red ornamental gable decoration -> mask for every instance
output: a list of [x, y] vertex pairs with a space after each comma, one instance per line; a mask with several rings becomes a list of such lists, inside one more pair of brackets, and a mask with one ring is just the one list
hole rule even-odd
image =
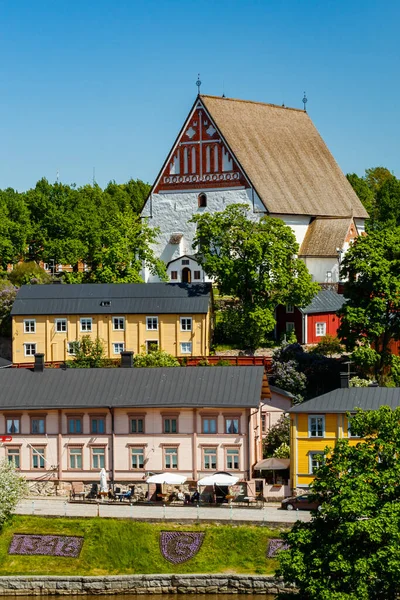
[[231, 187], [245, 186], [250, 187], [231, 153], [225, 145], [219, 132], [203, 108], [198, 106], [186, 126], [177, 144], [173, 153], [163, 171], [155, 188], [154, 193], [168, 190]]

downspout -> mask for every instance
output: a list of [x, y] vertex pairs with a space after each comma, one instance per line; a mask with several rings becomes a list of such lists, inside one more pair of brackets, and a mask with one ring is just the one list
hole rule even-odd
[[115, 476], [114, 453], [115, 442], [114, 421], [114, 411], [112, 407], [109, 407], [109, 411], [111, 416], [111, 435], [110, 458], [110, 462], [111, 482], [113, 486], [114, 484], [115, 480]]
[[58, 428], [57, 451], [58, 473], [58, 480], [61, 481], [62, 479], [62, 410], [58, 408]]

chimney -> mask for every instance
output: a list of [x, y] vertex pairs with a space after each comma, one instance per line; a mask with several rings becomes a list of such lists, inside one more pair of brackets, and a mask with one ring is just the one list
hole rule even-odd
[[340, 372], [340, 388], [349, 388], [349, 385], [350, 373], [346, 372]]
[[134, 355], [133, 351], [125, 351], [121, 352], [121, 365], [120, 363], [121, 368], [132, 368], [133, 366], [133, 355]]
[[34, 364], [34, 372], [43, 372], [44, 370], [45, 363], [44, 358], [44, 353], [36, 353], [34, 356], [35, 361]]

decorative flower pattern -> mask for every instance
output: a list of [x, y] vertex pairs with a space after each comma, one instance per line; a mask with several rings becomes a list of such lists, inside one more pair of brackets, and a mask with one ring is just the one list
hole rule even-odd
[[160, 532], [160, 549], [163, 556], [171, 563], [176, 564], [185, 562], [195, 556], [203, 543], [204, 533], [198, 532]]
[[83, 537], [74, 536], [52, 535], [16, 534], [14, 535], [8, 550], [8, 554], [33, 555], [43, 555], [76, 558], [79, 556], [83, 543]]

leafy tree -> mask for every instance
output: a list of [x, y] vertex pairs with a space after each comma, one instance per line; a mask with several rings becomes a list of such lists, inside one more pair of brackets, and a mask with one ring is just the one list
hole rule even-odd
[[296, 522], [291, 531], [283, 535], [290, 548], [279, 553], [280, 568], [279, 572], [287, 582], [293, 582], [299, 588], [300, 596], [306, 600], [387, 600], [396, 598], [400, 591], [399, 575], [400, 567], [400, 462], [398, 458], [400, 451], [400, 407], [393, 410], [385, 406], [375, 411], [358, 411], [351, 419], [352, 433], [364, 439], [354, 446], [348, 439], [338, 439], [333, 450], [325, 449], [326, 458], [317, 471], [311, 490], [322, 502], [322, 510], [314, 512], [310, 523]]
[[[290, 418], [282, 415], [278, 422], [269, 429], [263, 441], [263, 457], [266, 458], [276, 456], [275, 452], [284, 445], [290, 446]], [[279, 458], [286, 458], [286, 456], [282, 456]]]
[[172, 355], [164, 351], [160, 350], [155, 350], [148, 353], [147, 354], [143, 348], [143, 352], [134, 356], [134, 367], [145, 367], [149, 368], [162, 367], [180, 367], [179, 361]]
[[88, 335], [84, 335], [80, 340], [75, 342], [75, 360], [67, 361], [67, 365], [71, 368], [95, 368], [108, 367], [113, 365], [112, 361], [105, 358], [104, 342], [98, 338], [93, 339]]
[[319, 289], [318, 284], [313, 283], [304, 262], [297, 258], [298, 246], [292, 230], [279, 219], [264, 217], [259, 220], [251, 220], [247, 215], [248, 207], [244, 205], [230, 205], [222, 212], [195, 215], [191, 221], [195, 223], [197, 228], [193, 247], [198, 248], [197, 259], [207, 274], [214, 279], [221, 294], [232, 296], [237, 299], [236, 310], [231, 312], [231, 317], [235, 319], [244, 341], [252, 349], [257, 348], [269, 332], [273, 331], [275, 324], [275, 309], [280, 304], [291, 304], [302, 307], [308, 304]]
[[18, 292], [18, 288], [11, 284], [10, 281], [2, 279], [4, 280], [0, 280], [0, 320], [5, 318], [9, 316], [17, 293]]
[[393, 174], [386, 168], [381, 166], [379, 167], [370, 168], [365, 170], [365, 176], [364, 178], [368, 186], [374, 194], [382, 187], [384, 183], [394, 177]]
[[400, 226], [400, 180], [393, 176], [386, 180], [378, 190], [376, 194], [376, 213], [375, 217], [380, 227], [393, 227]]
[[375, 209], [375, 196], [374, 192], [368, 184], [365, 178], [359, 177], [357, 174], [353, 173], [346, 176], [360, 200], [370, 216], [373, 216]]
[[19, 501], [28, 493], [28, 487], [25, 478], [16, 471], [13, 465], [6, 460], [0, 461], [0, 527], [4, 524], [6, 520], [10, 518]]
[[339, 354], [343, 352], [343, 347], [338, 338], [335, 336], [329, 335], [322, 336], [319, 342], [312, 348], [311, 352], [324, 355], [331, 356], [334, 354]]
[[22, 262], [15, 266], [13, 270], [8, 274], [8, 278], [12, 284], [19, 286], [26, 284], [43, 284], [50, 283], [52, 280], [51, 276], [41, 267], [36, 262]]
[[359, 376], [353, 376], [349, 381], [349, 387], [368, 387], [372, 384], [371, 380], [358, 377]]
[[290, 457], [290, 446], [286, 443], [284, 442], [274, 451], [273, 456], [274, 457], [282, 459], [289, 459]]
[[347, 280], [344, 286], [345, 303], [340, 311], [341, 323], [338, 334], [345, 343], [348, 350], [353, 350], [352, 359], [368, 373], [372, 374], [380, 383], [384, 383], [386, 370], [393, 363], [390, 344], [391, 340], [400, 340], [400, 228], [394, 228], [382, 231], [372, 232], [367, 236], [358, 238], [348, 251], [343, 259], [341, 272], [343, 280]]

